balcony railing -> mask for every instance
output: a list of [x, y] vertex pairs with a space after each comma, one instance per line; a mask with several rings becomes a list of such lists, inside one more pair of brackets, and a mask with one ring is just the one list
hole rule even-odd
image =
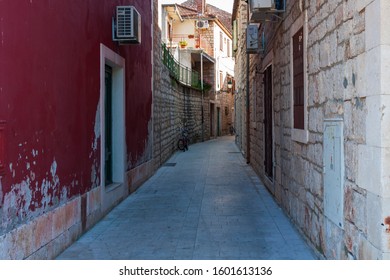
[[183, 40], [185, 40], [188, 44], [187, 48], [191, 49], [202, 50], [207, 54], [213, 58], [214, 54], [213, 46], [211, 43], [211, 39], [207, 36], [198, 37], [196, 36], [189, 38], [189, 34], [173, 34], [170, 39], [170, 41], [167, 37], [164, 41], [168, 47], [179, 47], [179, 42]]
[[180, 83], [184, 85], [192, 87], [196, 89], [201, 90], [201, 78], [199, 72], [192, 69], [184, 66], [179, 63], [173, 56], [165, 44], [163, 42], [162, 46], [163, 58], [163, 63], [167, 66], [169, 70], [171, 75], [175, 79]]

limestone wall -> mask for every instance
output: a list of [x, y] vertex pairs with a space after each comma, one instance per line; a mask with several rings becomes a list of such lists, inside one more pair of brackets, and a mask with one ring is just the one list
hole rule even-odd
[[[387, 112], [389, 73], [389, 34], [386, 30], [389, 25], [390, 3], [382, 0], [364, 1], [321, 0], [317, 1], [287, 1], [287, 8], [281, 21], [265, 24], [267, 42], [265, 52], [251, 56], [250, 85], [250, 136], [250, 162], [282, 207], [318, 252], [328, 259], [389, 259], [390, 196], [388, 163], [389, 165], [388, 116]], [[335, 223], [330, 214], [325, 211], [325, 204], [331, 197], [326, 194], [333, 185], [325, 185], [324, 158], [329, 157], [324, 148], [324, 126], [328, 119], [341, 121], [343, 142], [341, 146], [342, 172], [340, 196], [342, 218], [340, 223]], [[306, 72], [305, 97], [306, 105], [305, 130], [297, 131], [292, 127], [291, 42], [292, 35], [300, 26], [304, 26], [306, 41], [305, 54]], [[273, 142], [274, 172], [272, 180], [266, 178], [264, 170], [264, 86], [262, 82], [265, 67], [271, 64], [273, 68]], [[245, 88], [245, 77], [242, 70], [244, 62], [238, 63], [235, 75], [241, 89]], [[244, 61], [245, 55], [239, 49], [237, 61]], [[245, 118], [245, 112], [241, 112], [240, 118]]]
[[[158, 27], [154, 33], [155, 42], [154, 47], [154, 71], [153, 112], [154, 134], [153, 156], [155, 169], [165, 163], [177, 149], [177, 144], [180, 134], [180, 127], [185, 125], [189, 131], [189, 136], [192, 143], [209, 139], [209, 106], [208, 93], [204, 93], [203, 100], [201, 91], [195, 90], [181, 85], [170, 76], [168, 68], [162, 62], [161, 56], [160, 31]], [[203, 108], [203, 120], [202, 117], [202, 106]], [[155, 15], [155, 20], [158, 16], [159, 15]], [[157, 25], [157, 19], [154, 24]]]

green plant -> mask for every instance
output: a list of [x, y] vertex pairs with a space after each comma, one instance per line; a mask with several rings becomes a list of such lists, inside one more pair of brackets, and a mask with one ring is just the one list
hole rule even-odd
[[180, 42], [179, 40], [179, 45], [182, 46], [187, 46], [188, 45], [187, 41], [183, 40], [181, 40]]

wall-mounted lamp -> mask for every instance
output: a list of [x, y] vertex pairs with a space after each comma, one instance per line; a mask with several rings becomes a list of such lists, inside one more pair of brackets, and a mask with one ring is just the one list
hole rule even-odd
[[230, 79], [227, 83], [227, 85], [228, 89], [232, 89], [233, 85], [233, 84], [231, 80]]

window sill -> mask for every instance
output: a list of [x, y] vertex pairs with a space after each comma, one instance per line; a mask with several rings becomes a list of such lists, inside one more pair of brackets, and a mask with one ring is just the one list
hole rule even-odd
[[309, 141], [309, 134], [308, 130], [296, 129], [293, 128], [292, 130], [291, 137], [293, 141], [299, 142], [305, 144], [307, 144]]
[[115, 190], [121, 186], [123, 184], [121, 183], [112, 183], [112, 184], [105, 186], [105, 190], [107, 194], [108, 193]]

